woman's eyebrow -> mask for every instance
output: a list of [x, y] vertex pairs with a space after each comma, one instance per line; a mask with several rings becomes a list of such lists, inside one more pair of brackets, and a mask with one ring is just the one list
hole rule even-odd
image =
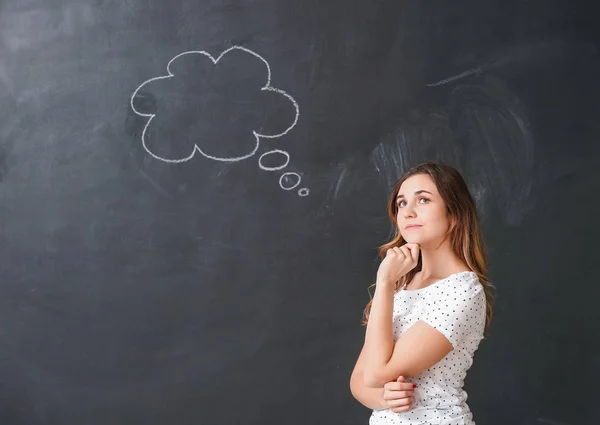
[[[432, 193], [426, 190], [419, 190], [413, 193], [416, 195], [423, 193], [427, 193], [431, 195], [432, 195]], [[396, 199], [404, 198], [404, 195], [399, 193]]]

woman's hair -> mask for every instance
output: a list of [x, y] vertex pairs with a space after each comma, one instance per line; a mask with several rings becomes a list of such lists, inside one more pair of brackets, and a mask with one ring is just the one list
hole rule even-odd
[[[389, 242], [380, 247], [379, 252], [382, 259], [384, 258], [387, 250], [393, 247], [398, 247], [406, 243], [398, 229], [397, 220], [397, 207], [396, 198], [402, 184], [406, 180], [411, 176], [424, 174], [431, 177], [445, 203], [450, 224], [447, 235], [452, 251], [461, 260], [477, 275], [484, 289], [486, 300], [486, 316], [485, 327], [486, 331], [491, 322], [493, 314], [493, 296], [491, 292], [496, 287], [487, 280], [487, 256], [479, 225], [475, 203], [461, 174], [454, 168], [444, 164], [433, 162], [424, 162], [410, 169], [396, 182], [388, 202], [388, 213], [394, 229], [395, 237]], [[395, 291], [411, 281], [423, 264], [420, 255], [417, 266], [401, 278], [396, 284]], [[372, 304], [372, 298], [364, 309], [362, 325], [366, 327]]]

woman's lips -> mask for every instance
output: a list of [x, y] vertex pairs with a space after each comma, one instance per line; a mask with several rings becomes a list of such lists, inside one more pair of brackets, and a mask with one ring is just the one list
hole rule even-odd
[[407, 230], [414, 229], [422, 227], [421, 225], [409, 225], [404, 228]]

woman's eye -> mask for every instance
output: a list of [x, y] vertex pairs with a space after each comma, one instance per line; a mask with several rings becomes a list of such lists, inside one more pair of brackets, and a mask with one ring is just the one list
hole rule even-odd
[[[406, 204], [406, 201], [401, 201], [397, 203], [397, 209], [403, 208]], [[419, 198], [419, 203], [428, 203], [430, 200], [427, 198], [421, 197], [423, 198]], [[425, 202], [422, 202], [423, 201]]]

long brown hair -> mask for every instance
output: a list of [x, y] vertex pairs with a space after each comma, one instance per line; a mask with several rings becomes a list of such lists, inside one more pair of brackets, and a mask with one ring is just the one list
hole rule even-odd
[[[420, 174], [429, 175], [434, 182], [446, 206], [448, 216], [451, 223], [447, 234], [453, 253], [467, 265], [470, 270], [477, 274], [479, 281], [483, 286], [486, 299], [486, 314], [485, 329], [489, 328], [493, 315], [493, 304], [494, 300], [492, 292], [496, 287], [487, 280], [487, 255], [480, 229], [475, 203], [462, 176], [455, 168], [441, 163], [431, 162], [425, 162], [411, 168], [396, 182], [388, 202], [388, 214], [394, 230], [395, 238], [379, 248], [380, 258], [384, 258], [387, 250], [393, 247], [398, 247], [406, 243], [398, 229], [396, 197], [403, 182], [412, 176]], [[411, 281], [416, 274], [423, 267], [420, 255], [417, 266], [401, 278], [396, 284], [395, 291]], [[373, 300], [372, 296], [363, 313], [362, 325], [366, 327]]]

